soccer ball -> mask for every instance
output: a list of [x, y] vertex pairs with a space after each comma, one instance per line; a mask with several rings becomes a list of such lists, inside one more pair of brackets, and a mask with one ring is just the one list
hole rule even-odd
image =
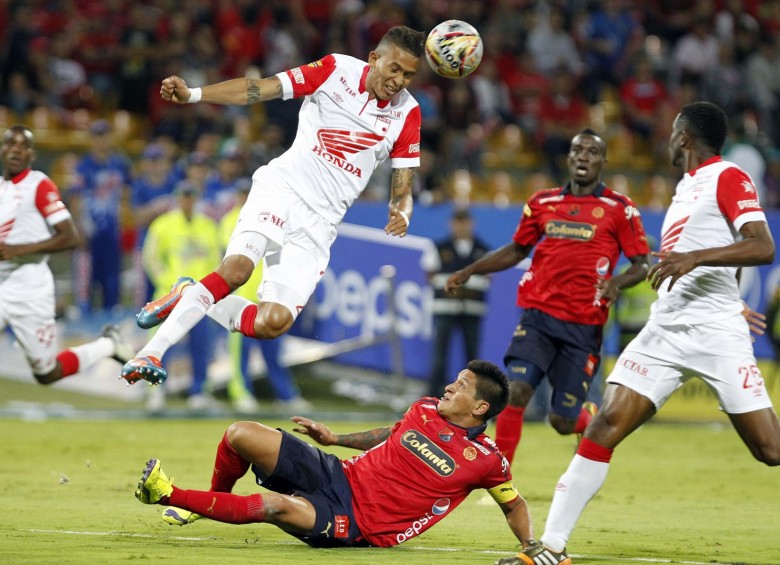
[[425, 54], [427, 61], [433, 70], [439, 75], [446, 78], [462, 78], [467, 76], [477, 68], [483, 56], [483, 46], [481, 38], [476, 29], [468, 23], [458, 20], [447, 20], [437, 25], [429, 34], [425, 43]]

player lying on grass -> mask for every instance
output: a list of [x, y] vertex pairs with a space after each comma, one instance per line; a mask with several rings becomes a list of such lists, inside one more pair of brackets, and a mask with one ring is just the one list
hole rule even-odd
[[[162, 513], [166, 522], [183, 525], [201, 517], [234, 524], [262, 522], [273, 524], [314, 547], [343, 546], [393, 546], [423, 533], [453, 511], [474, 489], [486, 488], [505, 514], [507, 525], [525, 548], [532, 544], [533, 531], [527, 504], [514, 487], [508, 463], [494, 443], [484, 432], [488, 421], [507, 405], [508, 379], [497, 366], [486, 361], [471, 361], [439, 398], [425, 397], [415, 402], [394, 426], [354, 434], [336, 435], [324, 425], [302, 417], [293, 417], [294, 431], [308, 436], [321, 445], [337, 445], [365, 451], [345, 461], [314, 447], [283, 430], [274, 429], [253, 421], [232, 423], [218, 446], [210, 491], [186, 490], [173, 486], [157, 459], [149, 460], [134, 495], [144, 504], [172, 505]], [[231, 494], [234, 484], [251, 469], [258, 483], [270, 491], [246, 496]]]

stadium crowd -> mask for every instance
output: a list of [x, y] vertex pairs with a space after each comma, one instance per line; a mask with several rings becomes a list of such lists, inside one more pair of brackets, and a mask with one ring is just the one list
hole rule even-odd
[[[780, 76], [774, 70], [780, 62], [780, 0], [705, 0], [629, 2], [625, 0], [493, 0], [485, 2], [401, 0], [178, 1], [132, 2], [125, 0], [92, 1], [0, 0], [0, 124], [24, 123], [35, 131], [42, 155], [50, 149], [50, 173], [65, 197], [89, 245], [77, 253], [74, 288], [78, 304], [87, 311], [97, 281], [108, 306], [115, 304], [118, 262], [105, 259], [134, 256], [140, 269], [139, 249], [147, 225], [173, 205], [173, 186], [185, 177], [200, 188], [202, 209], [216, 221], [235, 204], [235, 184], [284, 151], [294, 137], [299, 103], [274, 100], [252, 107], [198, 105], [186, 108], [160, 100], [160, 78], [176, 73], [195, 86], [234, 76], [267, 76], [335, 51], [363, 58], [388, 28], [400, 22], [424, 31], [451, 17], [475, 24], [485, 43], [485, 56], [479, 69], [466, 80], [441, 79], [423, 64], [410, 89], [423, 110], [422, 161], [416, 180], [417, 201], [423, 204], [450, 199], [489, 199], [499, 205], [521, 202], [535, 190], [565, 181], [563, 161], [573, 134], [592, 126], [607, 141], [612, 175], [607, 182], [642, 205], [661, 209], [668, 203], [675, 172], [669, 169], [665, 148], [673, 111], [692, 100], [710, 100], [725, 108], [733, 128], [724, 156], [742, 166], [755, 180], [764, 208], [780, 207]], [[379, 169], [362, 198], [386, 199], [388, 169]], [[134, 302], [141, 304], [151, 289], [139, 287]], [[101, 154], [111, 155], [107, 165], [97, 166]], [[52, 143], [46, 143], [46, 128], [53, 130]]]

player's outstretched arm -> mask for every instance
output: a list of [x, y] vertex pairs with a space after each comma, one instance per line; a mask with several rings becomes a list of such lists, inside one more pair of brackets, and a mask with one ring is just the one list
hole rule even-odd
[[282, 88], [281, 81], [275, 76], [261, 79], [248, 77], [232, 79], [211, 85], [195, 88], [188, 86], [183, 78], [173, 75], [162, 80], [160, 94], [163, 99], [180, 104], [202, 102], [226, 105], [248, 105], [282, 97]]
[[413, 210], [413, 202], [412, 191], [415, 169], [413, 168], [399, 168], [393, 170], [391, 180], [391, 196], [389, 204], [389, 220], [385, 228], [385, 232], [389, 235], [403, 237], [407, 234]]
[[292, 430], [308, 436], [321, 445], [326, 446], [334, 445], [362, 450], [366, 450], [376, 446], [384, 441], [390, 436], [391, 428], [389, 427], [379, 428], [369, 431], [350, 434], [335, 434], [325, 425], [307, 418], [298, 416], [294, 416], [290, 420], [299, 425]]
[[453, 294], [474, 274], [488, 274], [503, 271], [514, 266], [527, 257], [533, 247], [520, 245], [514, 242], [510, 242], [504, 246], [489, 253], [463, 269], [457, 271], [450, 276], [445, 285], [446, 292]]
[[646, 278], [650, 267], [650, 255], [639, 255], [628, 258], [631, 264], [624, 272], [609, 279], [600, 280], [596, 286], [599, 291], [601, 296], [606, 302], [605, 306], [609, 307], [617, 300], [620, 290], [624, 288], [629, 288], [634, 286]]

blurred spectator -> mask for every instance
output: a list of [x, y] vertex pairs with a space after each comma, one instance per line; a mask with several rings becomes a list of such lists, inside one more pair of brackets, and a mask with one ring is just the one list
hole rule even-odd
[[748, 116], [743, 114], [734, 119], [730, 125], [728, 137], [723, 152], [723, 159], [733, 162], [745, 171], [750, 177], [755, 187], [759, 203], [763, 206], [766, 199], [764, 183], [766, 168], [766, 162], [762, 154], [755, 146], [755, 123]]
[[73, 109], [84, 106], [90, 96], [85, 96], [84, 88], [87, 83], [86, 71], [82, 63], [73, 58], [73, 53], [75, 46], [74, 37], [65, 33], [59, 33], [52, 38], [48, 47], [48, 70], [50, 81], [47, 89], [52, 105]]
[[[428, 246], [419, 261], [434, 292], [433, 309], [434, 339], [433, 343], [431, 375], [428, 384], [428, 395], [438, 396], [450, 377], [448, 370], [450, 359], [457, 352], [458, 356], [465, 355], [465, 359], [478, 359], [482, 319], [487, 310], [486, 295], [490, 285], [489, 277], [482, 275], [473, 275], [454, 295], [445, 292], [445, 286], [450, 275], [483, 257], [491, 249], [474, 234], [474, 221], [466, 208], [454, 211], [450, 221], [448, 236]], [[461, 347], [453, 348], [451, 341], [454, 333], [459, 331], [462, 338]]]
[[759, 25], [757, 20], [753, 16], [746, 12], [743, 0], [725, 0], [721, 9], [716, 12], [715, 17], [715, 33], [721, 43], [733, 43], [736, 37], [738, 28], [742, 28], [751, 34], [757, 35], [759, 31]]
[[767, 169], [764, 181], [766, 192], [766, 202], [765, 207], [770, 208], [780, 208], [780, 150], [771, 147], [767, 152]]
[[641, 45], [643, 31], [627, 7], [625, 0], [601, 0], [598, 7], [588, 18], [585, 23], [582, 49], [585, 63], [587, 67], [586, 84], [586, 94], [588, 102], [593, 104], [601, 100], [601, 88], [604, 83], [617, 87]]
[[129, 12], [129, 21], [122, 33], [119, 44], [118, 86], [120, 94], [119, 101], [120, 108], [137, 113], [143, 113], [147, 106], [148, 93], [153, 83], [152, 69], [153, 61], [161, 54], [155, 33], [156, 18], [156, 10], [142, 3], [132, 3]]
[[9, 76], [7, 86], [4, 93], [0, 98], [0, 105], [5, 106], [17, 116], [21, 118], [25, 114], [36, 107], [43, 105], [42, 97], [33, 89], [29, 83], [27, 75], [19, 71], [14, 71]]
[[734, 47], [731, 42], [720, 43], [718, 54], [718, 65], [710, 70], [705, 77], [702, 93], [705, 99], [719, 105], [726, 113], [729, 121], [753, 105], [750, 94], [745, 88], [746, 78], [743, 65], [738, 64], [735, 58]]
[[780, 39], [776, 36], [763, 36], [761, 40], [759, 49], [747, 62], [746, 73], [747, 79], [746, 90], [751, 92], [759, 113], [759, 127], [772, 141], [775, 146], [780, 145], [780, 119], [777, 115], [780, 111], [780, 66]]
[[136, 231], [136, 248], [134, 252], [134, 265], [139, 283], [145, 280], [145, 284], [136, 285], [136, 292], [133, 301], [135, 305], [142, 305], [151, 300], [154, 290], [152, 282], [147, 276], [141, 260], [141, 253], [148, 226], [155, 218], [171, 209], [174, 205], [173, 190], [177, 179], [170, 159], [161, 143], [153, 142], [144, 149], [139, 163], [138, 172], [131, 183], [131, 200]]
[[583, 73], [583, 62], [572, 37], [565, 27], [565, 15], [562, 9], [557, 6], [550, 7], [547, 3], [538, 3], [535, 13], [535, 22], [528, 36], [527, 48], [533, 59], [537, 70], [549, 77], [562, 68], [566, 69], [569, 73], [578, 76]]
[[440, 149], [445, 163], [453, 168], [465, 169], [477, 174], [481, 171], [484, 146], [484, 131], [479, 124], [479, 117], [475, 109], [477, 103], [468, 81], [458, 80], [452, 82], [444, 92], [444, 97], [442, 107], [442, 119], [447, 125]]
[[694, 83], [700, 92], [708, 75], [717, 68], [719, 47], [717, 38], [712, 34], [711, 27], [709, 20], [700, 18], [695, 21], [691, 30], [676, 43], [672, 55], [672, 63], [670, 71], [670, 82], [674, 88], [683, 82]]
[[[249, 358], [252, 350], [259, 350], [265, 362], [269, 382], [276, 397], [273, 406], [294, 412], [303, 412], [312, 410], [312, 405], [302, 397], [288, 368], [282, 364], [280, 355], [285, 336], [261, 340], [247, 337], [238, 332], [231, 332], [228, 337], [228, 348], [231, 360], [231, 378], [227, 387], [228, 397], [236, 410], [243, 413], [252, 413], [257, 411], [258, 405], [254, 395], [254, 386], [252, 376], [249, 371]], [[250, 191], [252, 182], [250, 178], [244, 178], [235, 183], [235, 206], [223, 218], [219, 224], [219, 239], [224, 250], [236, 225], [241, 208], [246, 201]], [[236, 294], [257, 303], [259, 286], [262, 282], [263, 266], [262, 261], [255, 270], [247, 283], [237, 290]]]
[[[157, 217], [150, 225], [143, 247], [143, 264], [155, 288], [155, 298], [165, 295], [183, 272], [198, 278], [206, 276], [222, 256], [217, 225], [212, 219], [195, 211], [200, 192], [199, 188], [185, 180], [175, 186], [176, 208]], [[206, 393], [207, 370], [214, 348], [211, 325], [212, 321], [204, 319], [189, 331], [187, 346], [191, 363], [192, 381], [188, 390], [187, 406], [194, 410], [206, 409], [214, 405], [215, 400]], [[147, 402], [147, 408], [151, 411], [161, 411], [165, 402], [163, 385], [149, 388], [152, 393]]]
[[521, 51], [515, 59], [516, 65], [504, 78], [509, 88], [511, 102], [516, 121], [523, 131], [530, 135], [535, 135], [539, 127], [540, 107], [540, 100], [547, 95], [550, 84], [549, 80], [535, 68], [532, 56], [526, 51]]
[[502, 81], [495, 63], [492, 59], [485, 59], [470, 79], [472, 91], [475, 99], [478, 119], [487, 130], [486, 135], [500, 124], [513, 123], [512, 109], [509, 91], [506, 83]]
[[537, 139], [546, 160], [548, 169], [553, 180], [559, 187], [564, 180], [567, 170], [565, 161], [570, 149], [571, 139], [582, 129], [587, 126], [588, 118], [588, 109], [586, 104], [575, 89], [575, 78], [564, 72], [560, 72], [553, 78], [549, 94], [542, 97], [539, 115], [539, 129]]
[[103, 119], [92, 123], [89, 127], [90, 151], [80, 158], [76, 166], [77, 175], [69, 189], [71, 200], [71, 208], [78, 225], [84, 247], [75, 254], [75, 291], [77, 302], [83, 313], [88, 313], [96, 306], [108, 311], [120, 304], [120, 274], [122, 263], [122, 251], [120, 243], [120, 209], [131, 180], [131, 164], [127, 157], [114, 149], [114, 141], [109, 123]]
[[247, 174], [245, 158], [241, 149], [234, 142], [223, 144], [216, 164], [216, 168], [206, 179], [204, 185], [204, 201], [206, 214], [218, 221], [230, 210], [236, 205], [236, 182]]
[[665, 122], [663, 115], [668, 111], [669, 103], [669, 97], [666, 89], [662, 82], [655, 77], [650, 60], [644, 56], [639, 56], [634, 63], [632, 74], [621, 84], [619, 93], [622, 106], [622, 114], [625, 125], [632, 132], [647, 142], [654, 141], [660, 141], [659, 125]]

